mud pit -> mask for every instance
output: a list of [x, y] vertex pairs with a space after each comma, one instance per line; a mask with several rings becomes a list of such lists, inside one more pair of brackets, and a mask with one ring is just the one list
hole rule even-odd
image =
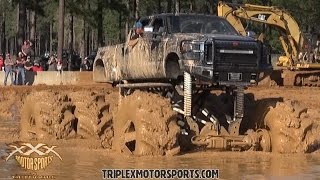
[[[171, 109], [169, 101], [155, 94], [146, 94], [139, 91], [121, 100], [121, 105], [117, 106], [120, 102], [118, 90], [103, 86], [89, 86], [85, 87], [73, 86], [36, 86], [34, 87], [11, 87], [1, 88], [0, 101], [1, 107], [0, 116], [2, 123], [0, 139], [10, 142], [17, 140], [45, 140], [68, 139], [70, 146], [79, 144], [90, 146], [86, 142], [95, 143], [95, 147], [141, 155], [171, 155], [179, 153], [180, 149], [186, 149], [180, 146], [177, 136], [179, 129], [177, 125], [173, 123], [176, 115]], [[320, 101], [317, 97], [320, 91], [319, 89], [307, 88], [292, 89], [288, 88], [273, 88], [269, 89], [257, 88], [247, 90], [245, 107], [246, 117], [242, 123], [241, 131], [245, 133], [246, 129], [258, 127], [267, 127], [270, 131], [272, 142], [272, 151], [282, 153], [313, 152], [319, 150], [320, 114], [319, 110]], [[218, 92], [213, 92], [217, 94], [212, 96], [214, 109], [228, 111], [231, 109], [223, 107], [231, 104], [225, 101], [225, 97]]]

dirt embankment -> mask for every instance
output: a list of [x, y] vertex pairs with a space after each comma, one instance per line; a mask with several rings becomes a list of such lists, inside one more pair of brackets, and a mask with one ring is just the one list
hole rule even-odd
[[[176, 114], [171, 110], [170, 101], [158, 95], [139, 92], [120, 100], [122, 105], [118, 106], [120, 101], [118, 90], [104, 86], [44, 86], [22, 87], [2, 87], [0, 95], [0, 129], [0, 139], [12, 140], [35, 139], [39, 140], [54, 139], [71, 139], [74, 144], [78, 143], [84, 145], [81, 141], [96, 142], [96, 147], [101, 146], [108, 149], [114, 148], [118, 151], [141, 155], [154, 155], [175, 154], [181, 150], [177, 141], [179, 130], [174, 122]], [[320, 115], [320, 101], [317, 97], [320, 90], [311, 88], [252, 88], [246, 91], [245, 118], [242, 123], [241, 131], [244, 133], [248, 128], [266, 128], [270, 131], [272, 142], [272, 151], [281, 153], [310, 152], [319, 149]], [[214, 108], [217, 112], [222, 109], [229, 112], [230, 108], [221, 106], [230, 106], [230, 102], [226, 102], [225, 96], [218, 93], [210, 99], [209, 105], [213, 99], [221, 102]]]

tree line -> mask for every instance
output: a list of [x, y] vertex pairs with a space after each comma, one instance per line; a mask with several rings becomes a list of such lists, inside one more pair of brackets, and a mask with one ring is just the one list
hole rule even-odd
[[[17, 54], [22, 45], [23, 41], [27, 39], [33, 43], [33, 48], [35, 56], [43, 55], [46, 52], [58, 54], [58, 58], [62, 56], [62, 49], [66, 49], [70, 52], [77, 52], [83, 58], [99, 47], [110, 44], [124, 42], [128, 31], [138, 17], [159, 13], [172, 13], [174, 12], [212, 14], [216, 14], [216, 7], [219, 0], [89, 0], [0, 0], [0, 54], [6, 53]], [[320, 1], [310, 0], [230, 0], [225, 2], [238, 3], [246, 3], [262, 5], [277, 6], [285, 9], [291, 13], [305, 31], [318, 31], [320, 28]], [[270, 33], [269, 38], [272, 43], [277, 43], [274, 36], [274, 33]], [[278, 48], [281, 48], [279, 44]]]

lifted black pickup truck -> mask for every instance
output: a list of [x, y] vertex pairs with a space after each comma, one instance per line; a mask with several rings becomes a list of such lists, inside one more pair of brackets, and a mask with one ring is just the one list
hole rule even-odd
[[[250, 149], [270, 151], [270, 138], [267, 130], [250, 131], [245, 135], [240, 135], [239, 127], [244, 116], [244, 87], [256, 83], [260, 69], [268, 65], [263, 44], [253, 38], [240, 36], [236, 31], [225, 19], [211, 15], [183, 14], [161, 14], [152, 16], [141, 18], [139, 25], [144, 27], [144, 32], [140, 36], [141, 28], [136, 31], [131, 30], [125, 44], [121, 44], [99, 48], [93, 67], [93, 79], [97, 82], [111, 82], [120, 88], [120, 95], [129, 96], [133, 89], [147, 89], [147, 93], [154, 92], [170, 98], [169, 102], [173, 103], [172, 107], [178, 114], [181, 128], [186, 130], [186, 134], [193, 134], [192, 138], [188, 140], [192, 144], [216, 149], [235, 150], [246, 150]], [[217, 116], [213, 108], [203, 108], [209, 98], [211, 89], [224, 89], [233, 104], [233, 114]], [[129, 113], [124, 119], [116, 120], [115, 133], [125, 136], [128, 132], [128, 138], [140, 133], [136, 125], [141, 118]], [[118, 146], [123, 147], [125, 152], [136, 152], [128, 144], [136, 142], [135, 147], [139, 144], [138, 139], [130, 138], [124, 141], [114, 140]], [[130, 112], [144, 112], [142, 107], [130, 106]], [[130, 104], [129, 100], [123, 97], [122, 108], [127, 108], [126, 103]], [[166, 119], [163, 124], [168, 124]], [[136, 130], [133, 134], [130, 130]], [[139, 38], [135, 33], [139, 33]], [[148, 116], [144, 121], [148, 121]]]
[[98, 82], [118, 82], [122, 80], [147, 81], [158, 81], [161, 79], [175, 79], [182, 75], [182, 71], [187, 71], [195, 77], [208, 83], [229, 84], [246, 84], [255, 83], [260, 66], [267, 62], [263, 57], [262, 44], [251, 37], [246, 37], [240, 36], [230, 24], [225, 19], [211, 15], [183, 14], [162, 14], [141, 18], [140, 21], [144, 28], [143, 36], [139, 39], [137, 44], [133, 47], [128, 44], [131, 37], [136, 34], [133, 28], [128, 35], [128, 40], [125, 44], [121, 44], [99, 48], [94, 64], [94, 80]]

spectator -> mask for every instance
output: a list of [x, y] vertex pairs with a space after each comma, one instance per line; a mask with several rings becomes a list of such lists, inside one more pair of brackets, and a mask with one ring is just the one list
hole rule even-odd
[[48, 62], [49, 67], [48, 70], [49, 71], [56, 71], [57, 70], [56, 63], [57, 65], [56, 59], [52, 54]]
[[16, 81], [16, 85], [20, 84], [19, 83], [20, 77], [21, 74], [22, 81], [22, 85], [26, 84], [25, 83], [25, 58], [24, 54], [20, 52], [18, 56], [19, 56], [16, 61], [17, 67]]
[[30, 56], [28, 56], [26, 62], [25, 61], [25, 66], [24, 66], [27, 71], [32, 71], [32, 67], [33, 67], [31, 62], [30, 61]]
[[139, 39], [139, 38], [143, 37], [144, 30], [143, 27], [142, 23], [139, 20], [137, 23], [136, 21], [135, 28], [135, 33], [130, 39], [128, 45], [132, 47], [133, 47], [138, 43]]
[[29, 41], [27, 41], [25, 40], [23, 45], [21, 49], [22, 54], [25, 58], [26, 57], [30, 55], [30, 45]]
[[59, 60], [57, 62], [57, 71], [61, 73], [62, 71], [62, 62], [63, 61]]
[[89, 64], [88, 59], [86, 56], [83, 62], [80, 67], [80, 71], [90, 71], [90, 62]]
[[3, 69], [4, 61], [3, 57], [0, 53], [0, 71], [3, 71], [4, 67]]
[[34, 65], [32, 68], [33, 73], [34, 72], [43, 71], [43, 69], [40, 65], [38, 61], [36, 61], [35, 60]]
[[9, 73], [11, 77], [11, 85], [14, 85], [13, 70], [14, 63], [10, 56], [10, 54], [8, 54], [6, 55], [5, 64], [5, 76], [4, 83], [5, 87], [7, 84], [7, 80]]

